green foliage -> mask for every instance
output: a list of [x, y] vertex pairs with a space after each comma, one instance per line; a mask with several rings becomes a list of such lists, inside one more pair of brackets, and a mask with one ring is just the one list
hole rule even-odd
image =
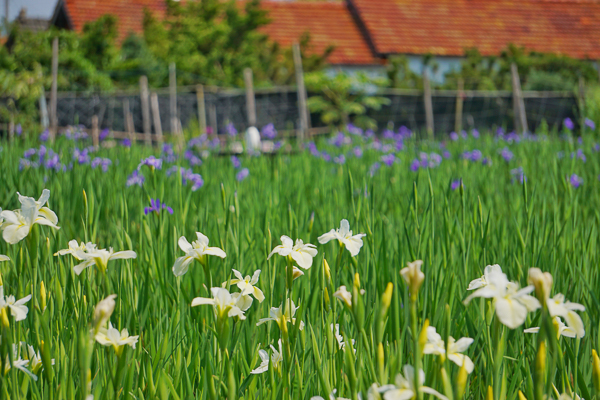
[[423, 87], [422, 76], [412, 71], [409, 66], [409, 59], [405, 56], [392, 56], [389, 60], [386, 71], [388, 80], [388, 87], [406, 89], [422, 89]]
[[586, 82], [598, 82], [598, 74], [594, 65], [589, 60], [579, 60], [563, 55], [528, 51], [524, 48], [513, 45], [509, 45], [498, 57], [485, 57], [476, 49], [467, 49], [460, 71], [454, 71], [446, 75], [447, 81], [444, 87], [455, 89], [459, 78], [463, 80], [465, 89], [472, 90], [512, 90], [510, 67], [512, 63], [516, 63], [521, 81], [523, 90], [572, 90], [576, 88], [580, 77], [584, 78]]
[[378, 110], [384, 105], [389, 104], [389, 99], [376, 95], [377, 89], [385, 84], [385, 80], [378, 78], [371, 78], [362, 73], [351, 75], [341, 72], [333, 75], [320, 72], [305, 75], [307, 90], [316, 94], [308, 99], [307, 103], [310, 110], [321, 114], [321, 119], [326, 125], [342, 127], [351, 122], [362, 128], [376, 129], [376, 122], [365, 115], [368, 109]]

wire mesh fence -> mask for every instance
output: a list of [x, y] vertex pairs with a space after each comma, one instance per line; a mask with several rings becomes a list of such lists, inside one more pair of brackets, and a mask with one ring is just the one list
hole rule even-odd
[[[461, 115], [463, 129], [473, 129], [486, 130], [501, 126], [508, 130], [515, 130], [514, 121], [513, 93], [509, 91], [473, 91], [439, 90], [432, 93], [432, 101], [434, 128], [435, 134], [445, 134], [454, 130]], [[57, 99], [57, 121], [59, 127], [80, 126], [91, 128], [94, 115], [98, 117], [98, 128], [119, 132], [128, 132], [128, 113], [134, 132], [144, 133], [142, 102], [139, 91], [109, 93], [59, 92]], [[249, 125], [246, 93], [244, 89], [229, 89], [217, 87], [203, 87], [203, 97], [198, 96], [198, 87], [177, 87], [176, 104], [176, 117], [182, 128], [200, 127], [203, 118], [209, 132], [223, 133], [232, 127], [239, 131], [245, 130]], [[368, 110], [367, 115], [375, 120], [380, 130], [391, 125], [398, 127], [403, 125], [414, 131], [424, 131], [426, 126], [426, 115], [422, 92], [415, 90], [384, 89], [378, 94], [389, 99], [389, 103], [378, 110]], [[277, 130], [295, 131], [300, 128], [300, 122], [297, 91], [294, 87], [275, 87], [266, 89], [257, 89], [254, 94], [256, 109], [256, 124], [259, 128], [272, 123]], [[579, 100], [575, 94], [570, 92], [523, 92], [524, 101], [529, 131], [535, 131], [544, 120], [550, 128], [560, 125], [566, 117], [578, 121]], [[171, 100], [168, 87], [150, 91], [156, 93], [158, 114], [162, 132], [172, 132], [170, 105]], [[325, 127], [318, 113], [310, 113], [310, 122], [313, 128]], [[152, 109], [148, 118], [152, 134], [156, 134], [156, 109]], [[462, 95], [462, 113], [457, 114], [457, 98]], [[7, 121], [0, 121], [0, 130], [7, 130]], [[7, 103], [0, 98], [0, 106]]]

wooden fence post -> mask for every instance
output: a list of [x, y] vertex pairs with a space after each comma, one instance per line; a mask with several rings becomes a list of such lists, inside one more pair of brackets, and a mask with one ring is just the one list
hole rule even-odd
[[176, 70], [176, 65], [172, 62], [169, 66], [169, 84], [170, 106], [170, 120], [171, 134], [178, 134], [177, 113], [177, 103]]
[[298, 139], [302, 142], [304, 141], [306, 134], [309, 128], [309, 115], [307, 107], [307, 95], [304, 80], [303, 68], [300, 47], [298, 43], [293, 44], [293, 55], [297, 87], [298, 104], [300, 120], [300, 126]]
[[584, 78], [580, 75], [578, 85], [578, 95], [579, 99], [578, 100], [579, 112], [580, 122], [579, 120], [580, 128], [580, 132], [584, 132], [585, 120], [586, 111], [585, 90], [585, 82]]
[[513, 91], [513, 103], [515, 116], [515, 129], [520, 133], [524, 133], [528, 132], [528, 127], [525, 108], [518, 71], [516, 64], [513, 62], [511, 65], [512, 87]]
[[254, 93], [253, 84], [253, 74], [251, 68], [245, 68], [244, 71], [244, 78], [246, 93], [247, 119], [249, 126], [255, 126], [257, 122], [256, 117], [255, 97]]
[[135, 140], [134, 136], [134, 132], [133, 119], [130, 110], [129, 101], [126, 97], [123, 101], [123, 107], [124, 121], [127, 133], [128, 133], [130, 138], [132, 142]]
[[54, 142], [58, 127], [57, 110], [57, 85], [58, 63], [59, 40], [56, 36], [53, 40], [52, 49], [52, 63], [51, 67], [52, 71], [52, 79], [50, 99], [50, 138], [51, 142]]
[[143, 129], [145, 136], [145, 145], [152, 145], [151, 134], [151, 127], [150, 114], [149, 101], [148, 80], [146, 76], [140, 76], [140, 96], [142, 113], [143, 123]]
[[458, 88], [456, 101], [455, 120], [455, 132], [460, 134], [462, 130], [463, 116], [463, 108], [464, 86], [464, 80], [461, 78], [459, 78], [458, 83]]
[[213, 135], [217, 135], [218, 133], [218, 128], [217, 113], [216, 106], [214, 103], [210, 103], [212, 104], [209, 104], [209, 123], [211, 128], [212, 134]]
[[93, 114], [92, 119], [92, 138], [93, 146], [96, 148], [100, 147], [99, 146], [99, 135], [98, 116]]
[[205, 104], [204, 85], [197, 85], [196, 88], [197, 105], [198, 111], [198, 118], [200, 133], [202, 134], [206, 133], [206, 111]]
[[433, 139], [434, 129], [434, 120], [432, 102], [432, 96], [430, 82], [427, 71], [426, 67], [424, 67], [423, 72], [424, 101], [424, 105], [426, 117], [426, 128], [429, 139]]
[[154, 127], [156, 138], [159, 142], [163, 142], [163, 137], [159, 106], [157, 93], [151, 93], [151, 103], [153, 119]]

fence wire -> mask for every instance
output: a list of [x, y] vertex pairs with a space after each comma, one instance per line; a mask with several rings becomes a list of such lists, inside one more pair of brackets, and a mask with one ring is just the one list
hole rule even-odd
[[[99, 128], [122, 132], [127, 132], [126, 108], [132, 116], [134, 132], [143, 133], [142, 103], [139, 92], [99, 93], [64, 92], [58, 94], [57, 105], [58, 127], [79, 126], [91, 128], [93, 115], [98, 117]], [[513, 93], [506, 91], [485, 92], [481, 91], [465, 91], [463, 97], [462, 128], [485, 130], [501, 126], [508, 130], [514, 129]], [[249, 127], [245, 89], [228, 89], [205, 86], [204, 95], [206, 125], [213, 132], [224, 133], [230, 125], [241, 131]], [[397, 127], [404, 125], [414, 131], [425, 131], [426, 116], [422, 92], [406, 90], [383, 90], [381, 95], [389, 99], [389, 103], [378, 110], [368, 110], [367, 115], [375, 120], [380, 130], [390, 125]], [[290, 86], [255, 90], [256, 124], [259, 128], [272, 123], [278, 131], [299, 129], [300, 122], [296, 89]], [[567, 92], [523, 92], [529, 130], [534, 132], [544, 120], [550, 128], [559, 127], [566, 117], [578, 122], [578, 101], [575, 95]], [[457, 91], [440, 91], [433, 91], [432, 100], [435, 133], [441, 135], [455, 130], [456, 123]], [[198, 127], [200, 123], [198, 98], [195, 87], [182, 87], [177, 89], [177, 116], [183, 128]], [[167, 133], [171, 131], [170, 99], [168, 88], [153, 90], [157, 95], [162, 132]], [[318, 113], [310, 113], [311, 127], [325, 127]], [[152, 109], [150, 113], [151, 132], [156, 134]], [[0, 130], [5, 130], [7, 124], [0, 124]]]

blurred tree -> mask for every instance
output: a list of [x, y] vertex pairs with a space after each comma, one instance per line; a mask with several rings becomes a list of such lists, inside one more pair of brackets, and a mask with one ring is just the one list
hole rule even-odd
[[371, 129], [376, 129], [377, 125], [375, 121], [366, 115], [368, 109], [378, 110], [384, 105], [389, 104], [390, 100], [386, 97], [376, 96], [377, 89], [387, 84], [384, 78], [371, 78], [362, 73], [351, 75], [341, 72], [332, 76], [322, 72], [306, 74], [306, 86], [309, 91], [317, 94], [309, 98], [307, 103], [310, 111], [320, 113], [321, 119], [325, 124], [342, 128], [351, 122], [362, 128]]

